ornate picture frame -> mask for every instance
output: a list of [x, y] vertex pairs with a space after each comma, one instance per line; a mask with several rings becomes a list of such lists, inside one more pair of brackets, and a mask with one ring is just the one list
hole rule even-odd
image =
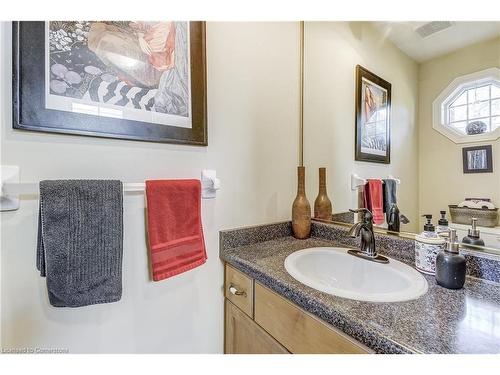
[[207, 136], [205, 22], [66, 21], [34, 22], [13, 22], [13, 129], [144, 141], [207, 146]]

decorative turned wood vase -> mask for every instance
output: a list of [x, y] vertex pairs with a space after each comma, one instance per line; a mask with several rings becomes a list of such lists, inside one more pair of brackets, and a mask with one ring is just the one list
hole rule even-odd
[[326, 183], [326, 168], [319, 168], [319, 192], [314, 204], [314, 217], [319, 219], [326, 220], [332, 220], [332, 204], [327, 194]]
[[311, 208], [305, 193], [305, 167], [299, 165], [298, 170], [298, 180], [297, 195], [293, 203], [292, 210], [292, 226], [294, 237], [298, 239], [305, 239], [310, 236], [311, 226]]

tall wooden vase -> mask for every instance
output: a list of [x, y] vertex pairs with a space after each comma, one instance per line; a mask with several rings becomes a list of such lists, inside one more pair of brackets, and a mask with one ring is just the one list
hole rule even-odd
[[326, 181], [326, 168], [319, 168], [319, 192], [317, 197], [314, 203], [314, 217], [319, 219], [326, 220], [332, 220], [332, 204], [327, 194]]
[[305, 193], [305, 167], [299, 165], [298, 170], [298, 178], [297, 195], [293, 203], [292, 210], [292, 226], [294, 237], [298, 239], [305, 239], [310, 236], [311, 226], [311, 208]]

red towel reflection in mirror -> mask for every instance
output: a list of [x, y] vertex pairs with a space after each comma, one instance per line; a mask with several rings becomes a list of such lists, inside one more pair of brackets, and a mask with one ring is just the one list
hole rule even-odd
[[365, 207], [372, 212], [373, 218], [373, 222], [378, 225], [383, 224], [384, 222], [383, 206], [382, 183], [381, 179], [368, 179], [366, 184], [364, 187], [364, 199]]

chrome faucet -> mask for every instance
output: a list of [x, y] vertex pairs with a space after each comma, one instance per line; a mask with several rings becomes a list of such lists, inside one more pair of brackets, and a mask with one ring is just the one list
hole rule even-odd
[[363, 219], [351, 227], [348, 233], [351, 237], [355, 238], [359, 236], [361, 239], [361, 250], [348, 250], [349, 254], [369, 260], [381, 263], [388, 263], [389, 259], [381, 255], [377, 254], [375, 246], [375, 237], [373, 229], [373, 215], [368, 209], [364, 208], [354, 210], [350, 209], [351, 212], [358, 213], [363, 213]]

